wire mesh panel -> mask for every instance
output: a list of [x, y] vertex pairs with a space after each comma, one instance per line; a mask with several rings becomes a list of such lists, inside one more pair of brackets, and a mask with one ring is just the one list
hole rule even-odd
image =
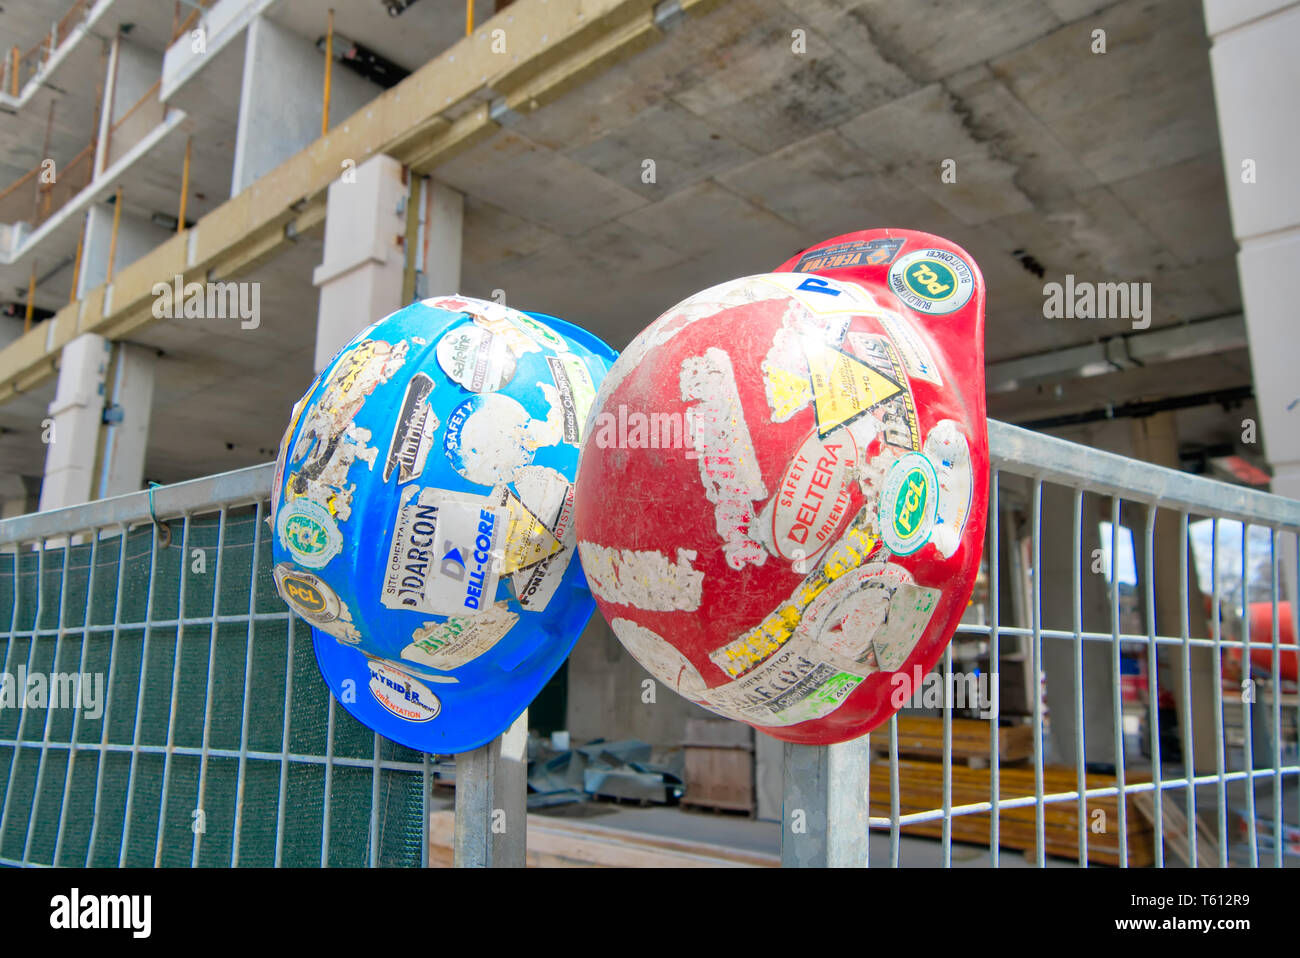
[[[968, 615], [930, 680], [940, 688], [938, 704], [914, 701], [869, 738], [869, 825], [888, 845], [870, 864], [907, 865], [920, 849], [946, 865], [976, 855], [996, 867], [1010, 851], [1032, 864], [1195, 865], [1285, 865], [1300, 851], [1300, 761], [1293, 630], [1300, 504], [990, 422], [993, 467], [985, 571]], [[427, 815], [435, 760], [378, 737], [339, 708], [319, 678], [308, 628], [282, 602], [274, 589], [267, 512], [270, 465], [0, 523], [0, 863], [12, 865], [415, 865], [427, 863]]]
[[272, 473], [267, 466], [156, 490], [155, 523], [145, 493], [0, 524], [0, 624], [7, 698], [0, 710], [0, 863], [36, 865], [419, 865], [427, 859], [423, 807], [433, 768], [432, 759], [376, 736], [337, 706], [319, 678], [308, 626], [291, 614], [274, 589], [265, 495]]
[[[1295, 865], [1300, 859], [1300, 764], [1294, 647], [1280, 641], [1293, 621], [1284, 576], [1295, 586], [1300, 503], [1114, 456], [990, 422], [993, 467], [984, 573], [968, 614], [931, 678], [942, 693], [938, 709], [906, 709], [873, 735], [878, 759], [870, 777], [871, 827], [888, 834], [888, 865], [908, 864], [905, 847], [929, 863], [930, 850], [903, 840], [909, 835], [939, 838], [939, 865], [952, 865], [954, 844], [968, 860], [983, 845], [987, 863], [998, 867], [1009, 849], [1042, 867], [1050, 862], [1131, 866]], [[985, 696], [973, 706], [961, 698], [963, 681]], [[923, 740], [917, 722], [942, 723]]]

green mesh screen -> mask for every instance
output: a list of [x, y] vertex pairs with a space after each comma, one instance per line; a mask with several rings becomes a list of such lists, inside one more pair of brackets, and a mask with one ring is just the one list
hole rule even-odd
[[[380, 738], [350, 717], [329, 695], [316, 668], [309, 626], [291, 616], [274, 589], [270, 542], [260, 509], [171, 521], [171, 544], [164, 546], [149, 526], [127, 533], [105, 529], [93, 546], [88, 535], [0, 554], [0, 672], [9, 675], [13, 706], [0, 707], [0, 863], [108, 866], [420, 865], [424, 859], [423, 809], [433, 766], [428, 757]], [[101, 714], [95, 714], [93, 677], [77, 705], [70, 683], [27, 702], [19, 672], [102, 675]]]

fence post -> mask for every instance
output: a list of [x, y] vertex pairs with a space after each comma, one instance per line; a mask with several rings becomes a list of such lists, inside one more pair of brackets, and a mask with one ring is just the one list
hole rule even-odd
[[869, 812], [868, 794], [870, 753], [868, 735], [833, 746], [809, 746], [786, 743], [784, 747], [784, 788], [781, 854], [783, 867], [864, 867], [868, 864]]
[[526, 848], [527, 710], [505, 732], [485, 746], [456, 756], [454, 835], [454, 867], [524, 867]]

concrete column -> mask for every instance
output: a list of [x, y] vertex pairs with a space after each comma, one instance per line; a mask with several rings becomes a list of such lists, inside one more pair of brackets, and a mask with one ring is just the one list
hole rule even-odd
[[128, 40], [123, 34], [117, 33], [112, 40], [106, 70], [103, 103], [98, 121], [98, 134], [94, 167], [97, 175], [109, 164], [113, 150], [110, 130], [150, 88], [158, 78], [162, 62], [161, 56]]
[[154, 357], [151, 351], [128, 344], [114, 345], [103, 337], [87, 333], [68, 343], [62, 351], [55, 400], [49, 405], [49, 438], [45, 472], [38, 506], [44, 511], [138, 490], [142, 486], [145, 450], [151, 411], [154, 376]]
[[405, 232], [405, 188], [401, 164], [389, 157], [378, 154], [331, 184], [328, 191], [323, 261], [313, 272], [313, 283], [320, 289], [315, 360], [315, 369], [319, 372], [360, 329], [400, 307], [404, 256], [401, 242]]
[[[1300, 151], [1300, 107], [1294, 93], [1300, 86], [1300, 60], [1294, 54], [1300, 42], [1300, 7], [1291, 0], [1204, 0], [1205, 20], [1212, 43], [1210, 57], [1233, 230], [1239, 244], [1238, 265], [1251, 357], [1255, 394], [1266, 453], [1274, 473], [1273, 492], [1300, 499], [1300, 391], [1295, 372], [1300, 365], [1300, 342], [1295, 333], [1295, 307], [1292, 288], [1300, 259], [1300, 187], [1294, 174], [1294, 158]], [[1279, 571], [1296, 614], [1295, 537], [1286, 536], [1282, 550], [1284, 568]]]
[[145, 456], [151, 413], [156, 355], [153, 351], [136, 345], [121, 343], [115, 347], [109, 387], [110, 396], [108, 422], [104, 427], [95, 498], [105, 498], [139, 490], [143, 484]]
[[69, 342], [62, 350], [55, 399], [49, 406], [48, 440], [46, 463], [39, 504], [42, 511], [91, 501], [94, 484], [94, 471], [104, 404], [104, 393], [111, 357], [111, 344], [103, 337], [88, 332]]
[[[246, 34], [244, 65], [238, 115], [231, 192], [232, 196], [321, 136], [325, 60], [314, 42], [261, 16], [251, 21]], [[336, 126], [383, 90], [335, 62], [331, 74], [331, 128]], [[319, 30], [324, 34], [325, 24], [323, 18]]]
[[463, 227], [463, 194], [432, 178], [423, 178], [422, 191], [420, 269], [416, 287], [416, 298], [421, 299], [460, 292]]
[[[88, 211], [83, 246], [82, 264], [78, 280], [77, 297], [81, 298], [106, 281], [109, 251], [112, 244], [112, 233], [114, 206], [108, 203], [94, 204]], [[173, 232], [158, 226], [150, 221], [127, 212], [128, 198], [124, 196], [124, 208], [119, 221], [117, 242], [114, 252], [114, 275], [171, 237]]]

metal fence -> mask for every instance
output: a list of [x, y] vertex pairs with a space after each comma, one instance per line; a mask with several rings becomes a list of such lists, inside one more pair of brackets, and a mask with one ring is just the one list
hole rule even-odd
[[[869, 833], [888, 832], [888, 864], [905, 864], [912, 832], [939, 838], [940, 864], [951, 865], [954, 842], [984, 844], [992, 866], [1012, 847], [1038, 865], [1063, 859], [1124, 864], [1282, 864], [1296, 840], [1284, 812], [1300, 818], [1300, 768], [1290, 733], [1300, 712], [1293, 687], [1280, 680], [1283, 576], [1295, 575], [1300, 503], [1168, 470], [991, 422], [992, 469], [985, 599], [976, 605], [940, 664], [946, 686], [957, 659], [971, 654], [993, 681], [986, 761], [953, 756], [954, 709], [942, 709], [942, 746], [935, 762], [900, 757], [899, 719], [858, 742], [822, 749], [786, 746], [786, 812], [820, 806], [819, 825], [796, 835], [783, 823], [785, 864], [871, 864]], [[385, 740], [354, 721], [327, 692], [316, 669], [309, 630], [277, 597], [272, 579], [267, 509], [272, 466], [265, 465], [85, 505], [0, 521], [0, 622], [4, 673], [22, 696], [27, 676], [47, 675], [46, 700], [0, 707], [0, 865], [419, 865], [428, 863], [428, 814], [433, 782], [448, 766]], [[1253, 588], [1266, 595], [1273, 611], [1269, 636], [1225, 635], [1217, 560], [1207, 609], [1199, 605], [1188, 531], [1202, 517], [1212, 521], [1216, 549], [1220, 522], [1239, 521], [1247, 553], [1251, 525], [1268, 530], [1264, 582], [1243, 562], [1246, 606]], [[1129, 733], [1135, 702], [1124, 702], [1126, 663], [1146, 663], [1145, 749]], [[1224, 697], [1223, 651], [1245, 647], [1269, 650], [1272, 665], [1246, 672]], [[1016, 766], [1002, 756], [1002, 731], [1018, 721], [1032, 730], [1032, 758]], [[1120, 588], [1120, 534], [1132, 528], [1136, 588]], [[1160, 688], [1175, 691], [1178, 755], [1173, 752]], [[1109, 562], [1099, 567], [1092, 548], [1109, 520]], [[462, 761], [462, 777], [493, 775], [489, 762]], [[1240, 722], [1224, 724], [1236, 697]]]

